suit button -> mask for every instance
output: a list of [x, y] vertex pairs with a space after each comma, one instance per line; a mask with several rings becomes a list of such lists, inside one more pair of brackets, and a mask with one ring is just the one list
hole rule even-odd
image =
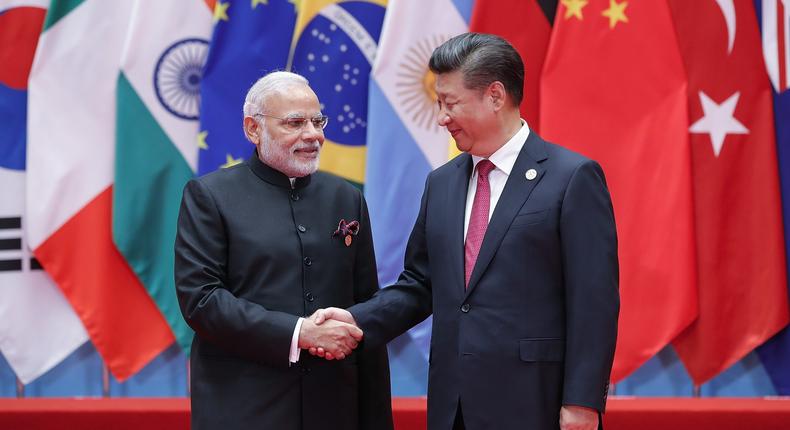
[[310, 257], [305, 257], [303, 260], [303, 261], [306, 266], [310, 266], [312, 265], [312, 261]]
[[468, 313], [471, 307], [470, 304], [466, 303], [465, 303], [461, 306], [460, 310], [464, 313]]
[[308, 374], [310, 373], [310, 369], [305, 367], [301, 367], [301, 369], [300, 369], [302, 374]]
[[294, 191], [294, 192], [291, 193], [291, 197], [293, 201], [298, 201], [300, 198], [299, 194]]
[[299, 232], [303, 232], [302, 233], [306, 232], [306, 227], [300, 224], [297, 228]]
[[314, 301], [314, 297], [311, 292], [306, 292], [304, 296], [307, 301], [309, 302], [313, 302]]

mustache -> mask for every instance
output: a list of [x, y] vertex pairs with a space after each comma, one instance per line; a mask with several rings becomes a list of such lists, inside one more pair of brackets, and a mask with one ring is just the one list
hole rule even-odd
[[320, 143], [316, 141], [317, 142], [307, 143], [301, 143], [293, 146], [292, 148], [292, 152], [298, 151], [311, 150], [319, 151], [321, 147]]

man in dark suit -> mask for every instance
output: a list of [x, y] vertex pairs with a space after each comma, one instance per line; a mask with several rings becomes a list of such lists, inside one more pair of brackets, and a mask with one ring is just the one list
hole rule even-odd
[[[596, 162], [539, 138], [518, 115], [523, 92], [524, 66], [513, 46], [497, 36], [469, 33], [452, 38], [435, 50], [428, 65], [435, 74], [439, 109], [438, 122], [449, 130], [462, 154], [428, 175], [418, 217], [408, 242], [403, 271], [395, 285], [382, 289], [370, 301], [352, 306], [349, 311], [333, 308], [315, 314], [317, 324], [330, 318], [357, 324], [365, 333], [364, 348], [381, 346], [433, 313], [433, 328], [429, 362], [428, 428], [432, 430], [466, 429], [596, 429], [604, 408], [615, 345], [619, 307], [617, 244], [613, 210], [602, 170]], [[332, 356], [317, 348], [310, 352]]]
[[[182, 315], [195, 332], [191, 353], [192, 429], [364, 430], [393, 429], [387, 355], [384, 345], [354, 352], [362, 333], [357, 327], [340, 322], [320, 327], [304, 317], [323, 306], [347, 307], [370, 298], [379, 289], [367, 206], [360, 191], [342, 179], [316, 171], [327, 117], [322, 115], [318, 99], [302, 76], [278, 71], [261, 78], [248, 92], [244, 108], [244, 133], [256, 147], [255, 154], [244, 163], [191, 180], [185, 187], [178, 223], [175, 270], [176, 287]], [[321, 347], [340, 360], [330, 361], [299, 353], [301, 348]]]

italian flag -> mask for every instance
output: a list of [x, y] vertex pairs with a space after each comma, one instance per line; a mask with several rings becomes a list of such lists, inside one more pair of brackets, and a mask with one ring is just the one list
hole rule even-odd
[[[119, 70], [131, 23], [133, 11], [138, 12], [141, 6], [134, 2], [112, 2], [97, 0], [53, 0], [48, 13], [29, 79], [28, 140], [27, 234], [33, 252], [62, 291], [81, 319], [92, 341], [113, 375], [121, 382], [135, 373], [175, 341], [173, 333], [154, 299], [113, 241], [113, 190], [116, 161], [116, 101], [120, 86]], [[128, 224], [126, 235], [151, 235], [151, 230], [139, 230], [136, 224]], [[152, 165], [165, 155], [161, 153], [146, 163]], [[119, 159], [119, 164], [137, 161]]]

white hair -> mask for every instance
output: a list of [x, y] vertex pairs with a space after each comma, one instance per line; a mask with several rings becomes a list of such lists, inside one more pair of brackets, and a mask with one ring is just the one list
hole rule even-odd
[[250, 87], [246, 96], [243, 111], [244, 116], [252, 116], [263, 113], [264, 105], [267, 97], [274, 93], [284, 91], [286, 88], [297, 84], [308, 85], [308, 80], [304, 77], [295, 73], [283, 71], [277, 71], [268, 74], [262, 77]]

